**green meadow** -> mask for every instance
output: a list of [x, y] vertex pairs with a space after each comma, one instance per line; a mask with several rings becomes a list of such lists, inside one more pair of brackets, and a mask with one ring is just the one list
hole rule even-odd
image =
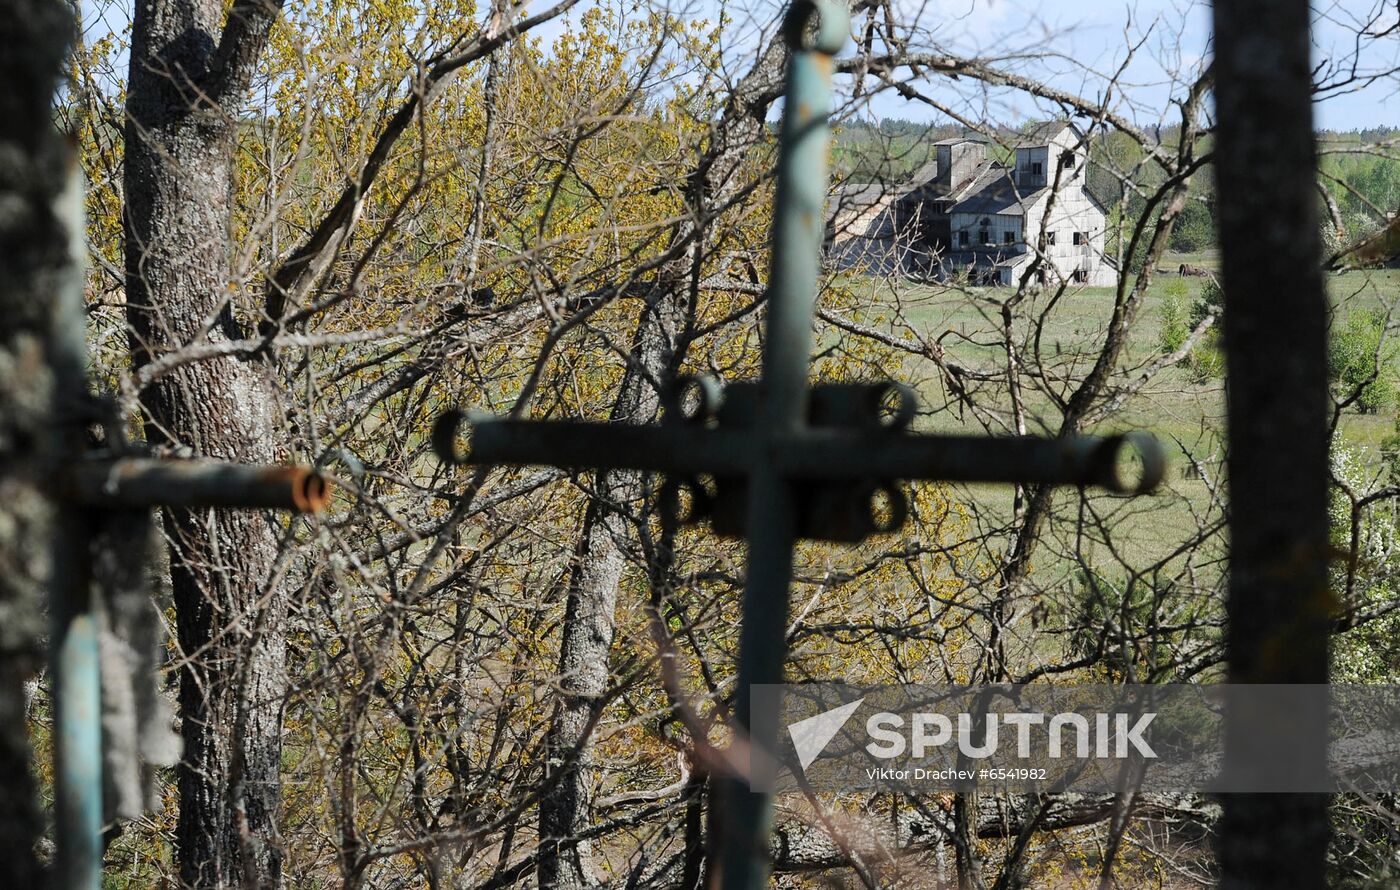
[[[1142, 499], [1099, 498], [1106, 533], [1086, 536], [1064, 529], [1079, 538], [1057, 550], [1072, 561], [1110, 559], [1137, 568], [1165, 559], [1203, 523], [1219, 490], [1224, 420], [1224, 381], [1216, 374], [1203, 374], [1189, 361], [1153, 371], [1147, 384], [1125, 398], [1121, 407], [1092, 429], [1100, 434], [1138, 428], [1154, 433], [1166, 447], [1169, 463], [1165, 484], [1157, 495]], [[872, 295], [868, 315], [891, 334], [941, 342], [949, 360], [977, 369], [1001, 372], [1006, 365], [1001, 304], [1015, 293], [1012, 288], [957, 288], [867, 278], [847, 283]], [[1063, 393], [1088, 370], [1105, 335], [1115, 294], [1111, 288], [1076, 288], [1051, 301], [1049, 295], [1034, 295], [1018, 307], [1015, 329], [1018, 348], [1037, 351], [1044, 379], [1023, 382], [1027, 430], [1033, 433], [1054, 433], [1059, 419], [1051, 393]], [[1218, 270], [1218, 257], [1212, 252], [1167, 254], [1150, 287], [1115, 376], [1123, 384], [1137, 380], [1163, 358], [1163, 329], [1170, 305], [1189, 309], [1209, 279], [1176, 275], [1181, 262]], [[916, 387], [923, 405], [920, 426], [931, 431], [981, 433], [984, 427], [967, 407], [952, 399], [931, 361], [912, 357], [896, 372]], [[1335, 331], [1344, 327], [1351, 312], [1388, 308], [1400, 301], [1400, 269], [1332, 273], [1328, 279]], [[1382, 441], [1396, 431], [1396, 404], [1368, 413], [1352, 408], [1341, 412], [1339, 444], [1361, 450], [1366, 460], [1380, 462]], [[1011, 402], [1003, 381], [981, 385], [974, 397], [995, 431], [1011, 432]], [[988, 521], [1007, 516], [1012, 499], [1004, 486], [969, 486], [965, 495]]]

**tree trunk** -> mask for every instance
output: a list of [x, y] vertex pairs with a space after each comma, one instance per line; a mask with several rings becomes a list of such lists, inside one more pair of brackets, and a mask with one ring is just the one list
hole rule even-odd
[[0, 202], [0, 330], [0, 790], [0, 874], [11, 887], [38, 887], [44, 882], [35, 848], [43, 829], [31, 764], [25, 687], [43, 665], [43, 590], [50, 573], [52, 506], [43, 492], [50, 468], [55, 411], [75, 408], [58, 402], [51, 365], [55, 354], [57, 303], [63, 279], [75, 273], [66, 231], [53, 209], [70, 173], [71, 153], [53, 128], [51, 108], [73, 24], [65, 6], [55, 0], [16, 0], [0, 16], [0, 78], [6, 86], [0, 93]]
[[[541, 857], [538, 874], [542, 890], [564, 890], [596, 884], [588, 870], [588, 851], [586, 845], [549, 847], [549, 841], [558, 844], [587, 826], [592, 757], [586, 739], [580, 740], [596, 705], [588, 698], [606, 690], [617, 585], [626, 556], [614, 544], [626, 523], [611, 505], [633, 502], [639, 494], [637, 473], [601, 474], [598, 496], [587, 511], [570, 588], [561, 648], [562, 697], [549, 738], [549, 762], [562, 764], [571, 750], [575, 759], [540, 802]], [[648, 379], [665, 379], [664, 370], [676, 363], [677, 338], [688, 308], [693, 267], [704, 253], [694, 244], [706, 234], [700, 222], [737, 187], [734, 176], [745, 153], [764, 141], [767, 109], [781, 94], [785, 48], [780, 36], [766, 44], [752, 68], [733, 88], [704, 155], [692, 172], [686, 187], [690, 219], [676, 227], [671, 246], [687, 248], [659, 270], [635, 332], [627, 371], [611, 416], [614, 422], [644, 423], [656, 414], [658, 396]]]
[[[1327, 683], [1328, 677], [1327, 481], [1328, 477], [1326, 298], [1321, 269], [1309, 61], [1309, 8], [1305, 0], [1217, 0], [1214, 6], [1217, 128], [1216, 169], [1225, 308], [1223, 325], [1227, 362], [1231, 539], [1227, 639], [1232, 683]], [[1219, 848], [1224, 888], [1313, 888], [1325, 885], [1324, 866], [1328, 835], [1325, 795], [1256, 794], [1225, 796]], [[1316, 763], [1326, 754], [1327, 714], [1293, 715], [1292, 730], [1275, 740]], [[1227, 757], [1249, 758], [1248, 750], [1229, 750], [1238, 741], [1227, 726]]]
[[[546, 890], [579, 890], [599, 884], [591, 864], [590, 843], [563, 844], [588, 826], [594, 780], [591, 732], [610, 679], [609, 656], [614, 635], [617, 589], [628, 558], [619, 543], [630, 537], [628, 520], [622, 511], [635, 508], [641, 494], [641, 475], [635, 472], [599, 473], [598, 491], [588, 505], [568, 589], [559, 668], [561, 692], [547, 742], [550, 790], [540, 800], [540, 886]], [[660, 399], [650, 380], [661, 379], [671, 354], [664, 307], [673, 301], [663, 298], [658, 304], [645, 306], [639, 319], [627, 369], [610, 418], [613, 423], [643, 424], [655, 419]]]
[[[125, 221], [126, 295], [135, 364], [205, 335], [212, 340], [242, 337], [232, 311], [229, 251], [231, 175], [238, 106], [276, 9], [266, 4], [235, 2], [221, 37], [224, 5], [216, 0], [149, 0], [135, 5], [125, 143]], [[280, 886], [282, 856], [277, 829], [287, 593], [271, 575], [278, 548], [278, 528], [268, 515], [254, 512], [167, 510], [165, 520], [172, 543], [171, 575], [180, 645], [190, 661], [182, 672], [179, 696], [185, 752], [178, 776], [180, 803], [177, 846], [181, 880], [198, 887]], [[249, 462], [274, 462], [282, 456], [283, 434], [271, 370], [257, 361], [231, 360], [188, 365], [162, 378], [142, 395], [148, 442], [191, 450], [197, 455]]]

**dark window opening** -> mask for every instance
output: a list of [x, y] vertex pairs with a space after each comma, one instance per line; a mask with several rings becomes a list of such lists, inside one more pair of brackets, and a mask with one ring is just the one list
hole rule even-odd
[[1032, 162], [1031, 167], [1031, 174], [1034, 176], [1038, 176], [1042, 175], [1042, 164], [1039, 162]]
[[965, 230], [961, 230], [959, 233], [959, 241], [960, 245], [965, 246], [969, 244], [969, 233]]
[[1060, 162], [1061, 167], [1065, 169], [1073, 169], [1076, 164], [1075, 155], [1069, 151], [1066, 151], [1061, 155]]
[[1073, 280], [1078, 283], [1086, 283], [1088, 280], [1088, 271], [1083, 269], [1074, 270], [1073, 276]]
[[1056, 232], [1052, 231], [1048, 231], [1046, 234], [1046, 241], [1047, 245], [1056, 245]]
[[1082, 245], [1084, 242], [1084, 238], [1083, 233], [1077, 231], [1073, 233], [1073, 244], [1076, 246]]
[[1009, 230], [1004, 233], [1004, 244], [1013, 244], [1015, 241], [1015, 233]]
[[979, 233], [979, 242], [983, 245], [987, 245], [991, 243], [990, 232], [986, 229], [982, 229]]

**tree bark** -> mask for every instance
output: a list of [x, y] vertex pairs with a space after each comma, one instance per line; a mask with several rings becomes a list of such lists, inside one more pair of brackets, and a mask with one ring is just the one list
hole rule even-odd
[[[238, 109], [277, 7], [271, 3], [237, 0], [225, 20], [219, 0], [148, 0], [135, 4], [125, 138], [125, 220], [126, 294], [135, 365], [205, 335], [214, 341], [245, 336], [233, 316], [229, 260], [230, 194]], [[179, 642], [190, 661], [182, 672], [179, 697], [185, 753], [178, 775], [180, 802], [177, 847], [181, 880], [196, 887], [280, 887], [282, 854], [277, 832], [287, 593], [271, 575], [278, 548], [278, 526], [266, 515], [254, 512], [166, 510], [165, 521], [172, 544], [171, 574]], [[147, 442], [190, 450], [199, 455], [251, 462], [273, 462], [282, 457], [284, 439], [271, 370], [255, 361], [226, 360], [185, 366], [165, 376], [143, 393]]]
[[[1231, 543], [1227, 641], [1232, 683], [1326, 683], [1328, 679], [1328, 478], [1326, 297], [1321, 269], [1309, 60], [1309, 8], [1305, 0], [1217, 0], [1214, 7], [1217, 128], [1216, 171], [1225, 310], [1223, 324], [1227, 371]], [[1219, 844], [1223, 888], [1321, 888], [1328, 836], [1326, 795], [1226, 795]], [[1294, 719], [1275, 744], [1293, 746], [1297, 756], [1319, 764], [1326, 753], [1327, 714], [1293, 715]], [[1250, 757], [1227, 727], [1227, 759]]]
[[43, 665], [43, 598], [51, 567], [53, 506], [44, 493], [54, 447], [55, 414], [75, 408], [59, 401], [53, 369], [57, 338], [74, 333], [55, 329], [61, 323], [58, 302], [64, 279], [78, 274], [67, 232], [54, 207], [71, 173], [72, 153], [54, 129], [51, 106], [74, 25], [66, 7], [55, 0], [15, 0], [0, 17], [0, 79], [0, 199], [0, 353], [0, 789], [0, 876], [12, 887], [35, 887], [43, 884], [36, 844], [44, 831], [31, 764], [26, 687]]
[[[594, 762], [590, 735], [610, 679], [609, 656], [614, 636], [617, 589], [628, 559], [621, 543], [630, 537], [629, 522], [623, 511], [635, 508], [641, 495], [641, 474], [634, 472], [599, 473], [596, 494], [588, 505], [568, 587], [559, 669], [561, 692], [547, 742], [550, 790], [540, 800], [540, 886], [552, 890], [580, 890], [598, 885], [591, 861], [592, 851], [589, 842], [562, 845], [587, 826], [592, 807]], [[636, 329], [628, 367], [610, 417], [613, 423], [644, 424], [656, 418], [660, 397], [650, 381], [660, 379], [670, 358], [670, 338], [662, 305], [645, 305]]]
[[[548, 740], [549, 762], [564, 769], [540, 801], [540, 855], [538, 875], [542, 890], [573, 890], [598, 884], [590, 869], [588, 845], [569, 841], [590, 824], [591, 744], [585, 731], [594, 715], [596, 697], [606, 692], [617, 588], [626, 557], [617, 544], [626, 534], [626, 521], [615, 508], [635, 501], [641, 492], [638, 473], [608, 473], [600, 476], [597, 495], [588, 508], [572, 577], [561, 645], [561, 697]], [[688, 310], [690, 273], [702, 254], [692, 246], [704, 237], [704, 224], [714, 201], [737, 187], [733, 177], [745, 152], [761, 141], [767, 108], [781, 94], [783, 46], [779, 39], [768, 43], [750, 71], [736, 85], [715, 128], [709, 147], [692, 173], [686, 189], [692, 218], [676, 227], [671, 247], [691, 247], [661, 268], [638, 320], [626, 373], [610, 418], [616, 423], [643, 423], [655, 416], [660, 398], [651, 381], [666, 379], [680, 345], [677, 339]]]

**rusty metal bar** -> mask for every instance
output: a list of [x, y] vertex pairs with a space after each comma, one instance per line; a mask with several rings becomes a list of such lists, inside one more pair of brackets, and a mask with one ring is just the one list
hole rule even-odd
[[57, 482], [62, 495], [71, 501], [96, 508], [136, 508], [153, 506], [274, 509], [308, 513], [320, 511], [330, 501], [331, 485], [322, 475], [299, 466], [251, 466], [212, 460], [168, 460], [134, 457], [71, 464]]
[[57, 850], [53, 886], [59, 890], [99, 890], [102, 859], [101, 683], [99, 657], [99, 626], [94, 604], [89, 553], [92, 535], [91, 518], [77, 504], [61, 504], [55, 515], [54, 554], [51, 581], [50, 619], [52, 627], [50, 657], [53, 674], [53, 711], [54, 809]]

